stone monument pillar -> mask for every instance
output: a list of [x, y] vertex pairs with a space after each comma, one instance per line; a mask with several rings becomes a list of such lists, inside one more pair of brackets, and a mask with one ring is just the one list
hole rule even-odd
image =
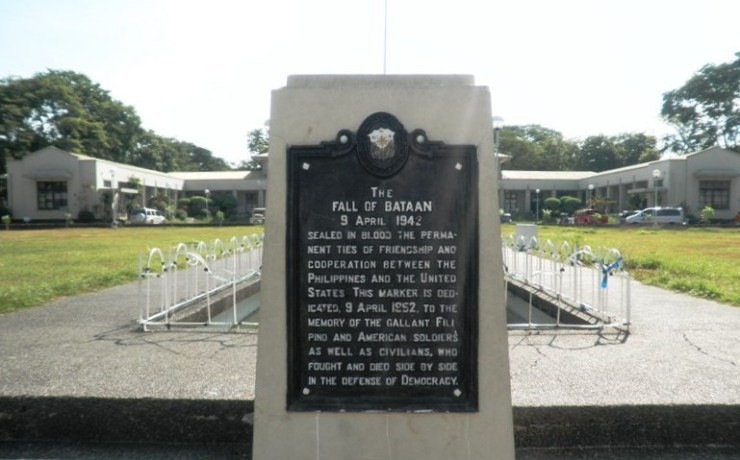
[[289, 76], [287, 86], [273, 92], [270, 126], [270, 165], [255, 408], [254, 459], [514, 459], [514, 446], [497, 192], [498, 188], [489, 89], [475, 85], [472, 76]]

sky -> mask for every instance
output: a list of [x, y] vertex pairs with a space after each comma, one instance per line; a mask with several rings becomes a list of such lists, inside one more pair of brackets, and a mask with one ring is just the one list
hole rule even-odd
[[86, 75], [117, 100], [136, 109], [145, 129], [204, 147], [233, 164], [248, 160], [247, 132], [264, 127], [270, 116], [270, 91], [284, 87], [290, 74], [470, 74], [477, 84], [490, 87], [493, 116], [501, 117], [506, 125], [537, 124], [560, 132], [568, 139], [641, 132], [659, 137], [674, 131], [659, 118], [663, 93], [679, 88], [704, 65], [731, 62], [740, 48], [740, 0], [723, 0], [310, 0], [0, 0], [0, 77], [31, 77], [48, 69], [74, 71]]

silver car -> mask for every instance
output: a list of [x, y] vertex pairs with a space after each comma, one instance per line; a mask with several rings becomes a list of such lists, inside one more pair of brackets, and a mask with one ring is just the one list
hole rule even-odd
[[658, 225], [668, 224], [675, 225], [673, 224], [681, 225], [685, 223], [685, 217], [682, 208], [668, 207], [654, 207], [650, 208], [647, 208], [632, 215], [627, 217], [624, 221], [628, 224], [660, 224]]

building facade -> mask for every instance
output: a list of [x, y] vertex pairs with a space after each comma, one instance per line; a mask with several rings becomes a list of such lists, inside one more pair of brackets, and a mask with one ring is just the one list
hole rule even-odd
[[177, 203], [179, 198], [195, 195], [215, 197], [220, 194], [231, 194], [237, 202], [236, 214], [248, 215], [255, 208], [264, 207], [265, 200], [266, 178], [264, 170], [259, 171], [185, 172], [165, 173], [72, 153], [50, 146], [30, 154], [19, 160], [10, 160], [7, 164], [7, 201], [15, 219], [35, 220], [64, 220], [69, 213], [76, 220], [82, 211], [89, 211], [96, 219], [105, 220], [124, 218], [128, 209], [147, 205], [153, 197], [160, 196], [172, 203]]
[[715, 219], [732, 220], [740, 211], [740, 153], [716, 147], [679, 157], [673, 157], [597, 173], [584, 171], [567, 172], [502, 170], [499, 191], [500, 206], [504, 211], [514, 215], [518, 213], [532, 213], [543, 209], [544, 200], [549, 197], [573, 196], [581, 199], [585, 207], [596, 198], [606, 206], [605, 212], [611, 213], [657, 206], [683, 207], [686, 214], [698, 214], [706, 205], [715, 209]]
[[[63, 220], [68, 212], [75, 220], [82, 210], [91, 211], [97, 219], [112, 219], [117, 214], [123, 215], [132, 204], [146, 205], [151, 197], [162, 194], [175, 204], [179, 198], [195, 195], [216, 197], [225, 193], [233, 196], [237, 203], [236, 215], [247, 215], [255, 209], [265, 207], [267, 154], [256, 157], [264, 165], [261, 171], [180, 172], [165, 173], [75, 154], [53, 147], [47, 147], [18, 160], [8, 160], [6, 181], [8, 204], [15, 219], [48, 220]], [[732, 220], [740, 211], [740, 153], [716, 147], [699, 152], [602, 172], [574, 171], [567, 172], [502, 170], [499, 183], [499, 207], [513, 215], [540, 212], [547, 197], [573, 196], [581, 199], [585, 206], [596, 198], [605, 205], [607, 214], [659, 205], [683, 207], [686, 214], [697, 214], [707, 205], [715, 209], [715, 219]]]

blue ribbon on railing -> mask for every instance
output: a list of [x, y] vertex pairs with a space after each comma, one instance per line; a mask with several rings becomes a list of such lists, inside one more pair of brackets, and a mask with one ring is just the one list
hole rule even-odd
[[622, 261], [622, 257], [619, 257], [617, 260], [610, 264], [602, 267], [602, 277], [601, 288], [604, 289], [607, 287], [608, 278], [609, 274], [612, 270], [617, 269], [620, 267]]

